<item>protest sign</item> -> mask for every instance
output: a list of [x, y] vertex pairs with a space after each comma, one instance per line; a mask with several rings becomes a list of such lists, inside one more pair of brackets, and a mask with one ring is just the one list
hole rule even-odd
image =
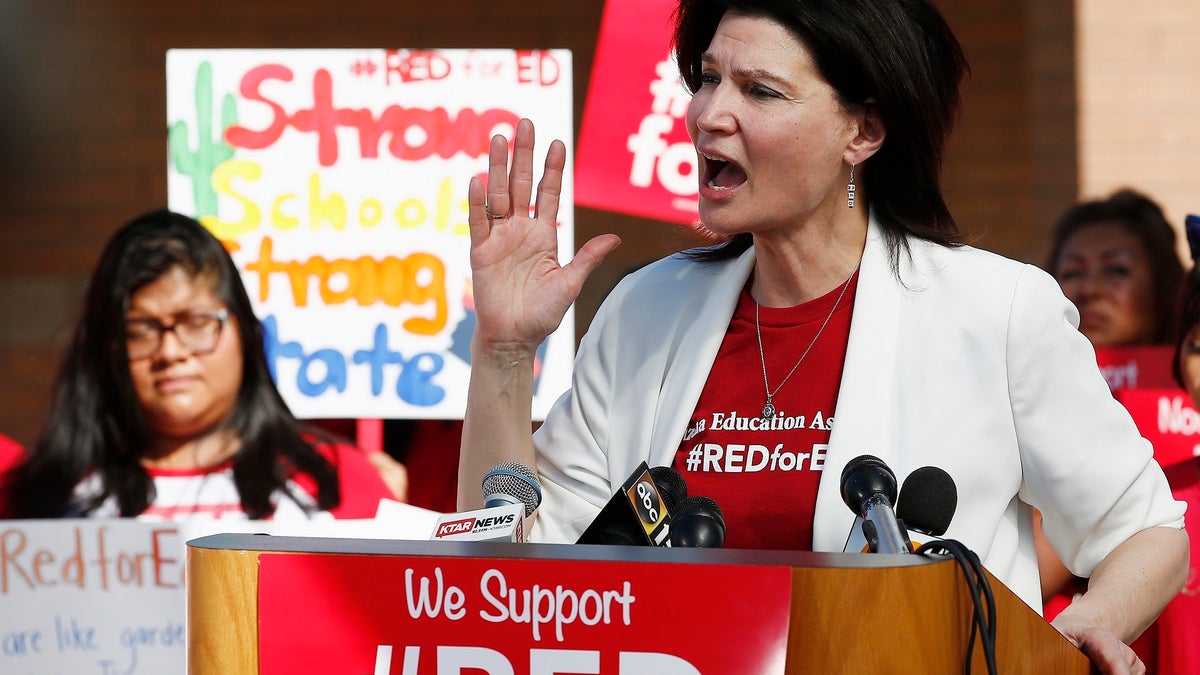
[[[471, 176], [487, 176], [489, 137], [498, 133], [511, 137], [519, 118], [533, 119], [543, 152], [552, 138], [562, 139], [569, 149], [558, 222], [560, 257], [564, 263], [573, 254], [571, 60], [566, 50], [202, 50], [168, 51], [169, 205], [174, 210], [198, 217], [230, 250], [265, 329], [268, 357], [277, 386], [298, 417], [460, 418], [464, 411], [474, 317], [469, 250], [467, 190]], [[540, 350], [533, 410], [538, 420], [567, 386], [574, 353], [573, 316], [570, 312]]]

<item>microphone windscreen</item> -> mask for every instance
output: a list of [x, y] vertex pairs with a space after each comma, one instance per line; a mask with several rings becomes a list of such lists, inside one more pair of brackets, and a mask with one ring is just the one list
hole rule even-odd
[[898, 518], [902, 520], [908, 528], [939, 537], [946, 532], [955, 513], [957, 504], [957, 490], [953, 479], [947, 472], [937, 467], [927, 466], [916, 469], [906, 478], [900, 491], [896, 512]]
[[881, 494], [893, 505], [897, 499], [897, 486], [894, 473], [881, 459], [870, 455], [861, 455], [847, 463], [841, 474], [841, 494], [844, 501], [856, 514], [862, 515], [862, 506], [867, 497], [874, 494]]
[[513, 503], [525, 503], [525, 517], [529, 517], [539, 506], [542, 497], [539, 479], [533, 469], [518, 462], [504, 462], [488, 472], [484, 477], [482, 487], [485, 502], [490, 506], [497, 505], [492, 503], [494, 497], [503, 495], [514, 499], [506, 499], [501, 501]]
[[726, 534], [726, 526], [722, 511], [715, 501], [705, 496], [690, 496], [681, 501], [671, 519], [670, 539], [672, 547], [692, 547], [719, 548], [723, 547]]
[[687, 496], [687, 488], [686, 481], [679, 472], [668, 466], [656, 466], [649, 469], [650, 474], [654, 481], [667, 508], [668, 512], [674, 513], [679, 505]]

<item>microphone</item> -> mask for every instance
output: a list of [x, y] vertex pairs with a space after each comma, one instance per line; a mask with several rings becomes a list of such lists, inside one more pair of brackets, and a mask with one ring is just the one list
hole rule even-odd
[[927, 466], [914, 470], [905, 480], [900, 490], [896, 513], [897, 517], [903, 522], [909, 531], [940, 538], [947, 530], [956, 510], [957, 502], [957, 489], [952, 477], [945, 471], [937, 467]]
[[688, 495], [686, 481], [678, 471], [668, 466], [656, 466], [649, 469], [650, 475], [657, 486], [669, 513], [675, 513], [677, 507]]
[[[640, 546], [664, 546], [669, 541], [670, 521], [670, 511], [651, 471], [644, 460], [625, 481], [579, 538], [577, 544], [635, 545]], [[672, 490], [679, 490], [677, 485]]]
[[539, 479], [532, 468], [517, 462], [504, 462], [485, 474], [482, 483], [485, 509], [510, 504], [524, 504], [524, 517], [528, 517], [539, 507], [542, 496]]
[[873, 553], [906, 554], [911, 552], [911, 543], [908, 535], [897, 520], [892, 505], [896, 501], [897, 489], [895, 475], [881, 459], [868, 455], [862, 455], [851, 460], [844, 468], [841, 475], [841, 494], [845, 503], [862, 518], [862, 529], [868, 545], [868, 550]]
[[[957, 503], [957, 489], [952, 477], [945, 471], [937, 467], [925, 466], [915, 470], [906, 477], [900, 489], [896, 510], [897, 519], [902, 529], [908, 532], [914, 548], [930, 541], [939, 539], [947, 530], [955, 512]], [[852, 527], [843, 552], [867, 552], [867, 543], [862, 531], [863, 518], [859, 516]]]
[[722, 511], [715, 501], [710, 498], [702, 496], [690, 496], [682, 500], [671, 516], [670, 533], [670, 546], [678, 547], [722, 548], [725, 540], [726, 526]]
[[524, 542], [524, 519], [531, 515], [540, 505], [541, 497], [540, 483], [534, 470], [523, 464], [515, 462], [504, 462], [485, 474], [482, 485], [485, 505], [483, 509], [443, 515], [436, 521], [432, 540]]

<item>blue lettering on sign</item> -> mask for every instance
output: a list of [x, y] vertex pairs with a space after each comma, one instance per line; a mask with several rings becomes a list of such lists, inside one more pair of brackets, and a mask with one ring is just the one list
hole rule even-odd
[[[297, 378], [297, 387], [302, 394], [313, 397], [321, 395], [331, 384], [340, 392], [345, 391], [347, 380], [345, 359], [340, 352], [328, 348], [318, 350], [312, 354], [303, 356]], [[315, 362], [320, 362], [324, 365], [325, 375], [323, 380], [314, 381], [310, 376], [310, 367]]]
[[295, 387], [304, 396], [319, 396], [332, 386], [337, 392], [344, 392], [347, 386], [348, 363], [370, 368], [371, 394], [377, 398], [384, 392], [386, 371], [399, 367], [394, 392], [403, 401], [414, 406], [433, 406], [445, 399], [446, 391], [433, 380], [445, 367], [445, 358], [436, 352], [419, 352], [407, 358], [402, 354], [389, 348], [389, 334], [387, 324], [379, 323], [374, 330], [372, 348], [355, 351], [349, 359], [341, 352], [332, 348], [322, 348], [307, 350], [297, 341], [280, 342], [276, 317], [271, 315], [263, 319], [264, 345], [270, 374], [275, 381], [279, 382], [278, 363], [285, 359], [299, 361]]
[[374, 344], [371, 350], [360, 350], [355, 352], [353, 359], [356, 364], [369, 364], [371, 369], [371, 387], [372, 395], [379, 396], [383, 388], [383, 370], [385, 365], [402, 364], [404, 360], [400, 353], [390, 350], [387, 345], [388, 331], [387, 326], [379, 323], [374, 332]]
[[185, 628], [183, 624], [170, 621], [162, 626], [136, 626], [123, 628], [120, 633], [120, 644], [126, 651], [127, 664], [118, 664], [110, 658], [99, 662], [103, 669], [105, 675], [129, 675], [138, 671], [141, 650], [157, 648], [182, 649], [185, 643]]
[[43, 631], [36, 629], [10, 631], [0, 636], [0, 652], [6, 657], [17, 657], [32, 654], [39, 654], [43, 652]]
[[76, 618], [72, 617], [64, 621], [63, 617], [55, 616], [55, 630], [57, 641], [57, 646], [60, 652], [73, 651], [84, 651], [89, 652], [97, 649], [95, 628], [91, 626], [81, 625]]

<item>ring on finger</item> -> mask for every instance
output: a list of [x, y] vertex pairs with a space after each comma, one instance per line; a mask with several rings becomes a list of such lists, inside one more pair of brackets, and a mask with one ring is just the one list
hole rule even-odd
[[485, 203], [484, 207], [486, 218], [489, 220], [494, 220], [501, 219], [507, 217], [506, 214], [494, 213], [490, 211], [489, 205]]

